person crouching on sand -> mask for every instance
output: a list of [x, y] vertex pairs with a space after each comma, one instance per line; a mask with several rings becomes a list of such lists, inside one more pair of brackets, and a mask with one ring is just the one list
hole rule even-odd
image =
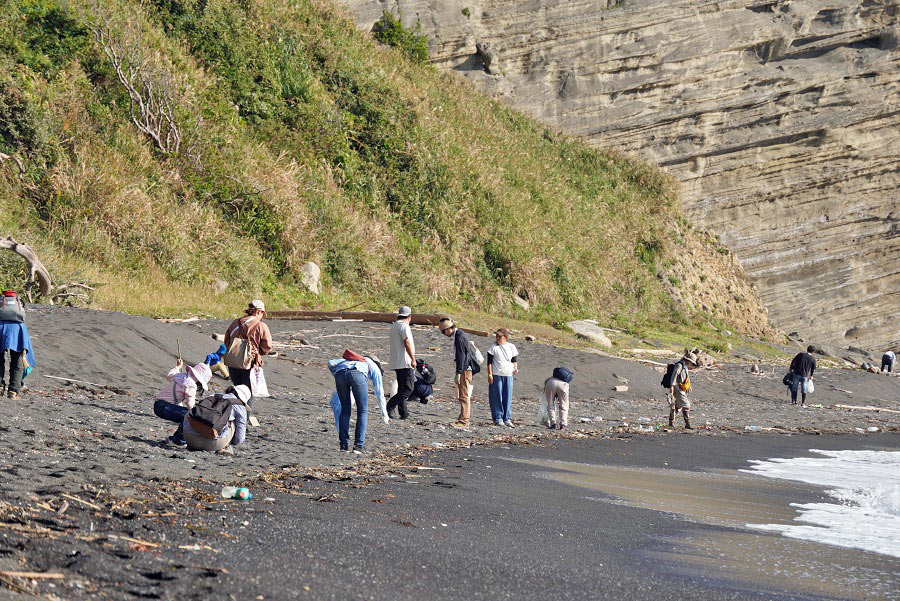
[[506, 328], [500, 328], [495, 333], [495, 343], [487, 349], [487, 368], [489, 387], [489, 402], [494, 425], [499, 426], [514, 427], [511, 417], [511, 404], [513, 388], [514, 375], [518, 374], [517, 350], [514, 344], [508, 342], [509, 332]]
[[692, 429], [689, 419], [689, 413], [691, 406], [689, 395], [692, 391], [689, 370], [697, 367], [697, 358], [695, 354], [686, 350], [684, 355], [675, 365], [667, 395], [669, 406], [669, 416], [668, 421], [669, 427], [674, 427], [674, 420], [676, 412], [681, 411], [686, 429]]
[[245, 441], [247, 425], [250, 413], [249, 402], [251, 395], [249, 387], [242, 385], [227, 388], [225, 394], [216, 394], [198, 401], [192, 409], [186, 413], [183, 422], [184, 436], [189, 450], [217, 452], [233, 454], [232, 445], [237, 446]]
[[156, 416], [162, 419], [179, 424], [176, 432], [171, 436], [166, 438], [165, 442], [179, 446], [185, 446], [185, 442], [182, 425], [185, 415], [196, 403], [198, 388], [205, 391], [212, 376], [209, 366], [204, 363], [200, 363], [182, 372], [183, 364], [182, 358], [178, 358], [175, 367], [170, 370], [166, 376], [168, 383], [162, 387], [157, 394], [153, 409]]
[[[360, 454], [363, 450], [367, 426], [368, 406], [368, 382], [372, 383], [373, 390], [378, 403], [384, 424], [390, 423], [383, 390], [383, 369], [378, 358], [374, 355], [365, 357], [347, 350], [341, 358], [328, 361], [328, 367], [335, 379], [336, 391], [331, 403], [337, 420], [340, 451], [349, 451], [349, 429], [352, 405], [352, 399], [356, 400], [357, 413], [353, 451]], [[340, 407], [339, 412], [335, 405], [334, 396], [338, 397]]]

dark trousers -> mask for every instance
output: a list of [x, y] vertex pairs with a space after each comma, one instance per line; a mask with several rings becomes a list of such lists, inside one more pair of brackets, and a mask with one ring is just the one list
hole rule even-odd
[[409, 415], [407, 407], [407, 402], [409, 398], [413, 393], [415, 381], [414, 374], [414, 369], [410, 368], [400, 369], [395, 370], [398, 384], [398, 392], [388, 401], [387, 406], [388, 413], [392, 411], [396, 408], [398, 411], [400, 419], [406, 419]]
[[186, 407], [182, 406], [162, 400], [157, 399], [154, 404], [154, 414], [160, 418], [178, 424], [178, 428], [172, 437], [177, 440], [184, 440], [183, 431], [183, 422], [188, 410]]
[[893, 361], [889, 355], [885, 355], [882, 357], [881, 372], [886, 371], [892, 373]]
[[410, 398], [412, 400], [418, 400], [421, 402], [433, 393], [433, 389], [432, 385], [426, 384], [423, 380], [419, 380], [415, 382], [414, 390]]
[[[0, 353], [0, 385], [7, 387], [10, 392], [18, 393], [21, 389], [23, 374], [23, 359], [24, 352], [19, 352], [8, 349]], [[9, 367], [7, 371], [7, 354], [8, 356]]]
[[[233, 368], [229, 367], [230, 377], [234, 386], [245, 385], [252, 392], [253, 389], [251, 383], [251, 370], [249, 369]], [[252, 409], [254, 408], [254, 403], [255, 399], [252, 395], [248, 402], [248, 406]]]

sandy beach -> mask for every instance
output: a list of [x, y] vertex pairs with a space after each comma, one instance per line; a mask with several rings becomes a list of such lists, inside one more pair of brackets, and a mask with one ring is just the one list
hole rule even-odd
[[[696, 397], [693, 433], [663, 428], [666, 410], [659, 369], [643, 363], [516, 339], [522, 368], [515, 384], [513, 410], [516, 429], [496, 428], [489, 423], [484, 374], [476, 378], [474, 426], [465, 432], [449, 427], [459, 410], [452, 394], [451, 341], [430, 328], [413, 328], [419, 354], [438, 369], [435, 402], [411, 405], [411, 419], [383, 424], [370, 413], [366, 456], [340, 454], [328, 399], [334, 382], [323, 363], [348, 348], [387, 357], [387, 323], [269, 321], [279, 356], [267, 359], [266, 374], [272, 397], [258, 401], [260, 427], [249, 430], [247, 443], [228, 456], [192, 452], [161, 443], [174, 428], [152, 415], [152, 400], [179, 347], [187, 363], [197, 362], [219, 344], [210, 335], [224, 331], [227, 321], [168, 323], [123, 314], [38, 306], [28, 316], [39, 368], [26, 381], [30, 391], [14, 401], [5, 400], [0, 425], [0, 464], [4, 543], [0, 553], [3, 570], [61, 570], [66, 574], [64, 598], [130, 598], [116, 587], [148, 553], [187, 566], [230, 565], [229, 553], [208, 542], [220, 509], [231, 520], [237, 510], [213, 496], [221, 483], [244, 483], [253, 486], [255, 500], [243, 510], [272, 516], [267, 498], [277, 505], [342, 499], [350, 486], [424, 482], [437, 489], [457, 487], [427, 470], [409, 470], [404, 464], [419, 465], [422, 456], [463, 466], [456, 453], [492, 453], [515, 456], [523, 449], [561, 448], [573, 458], [580, 450], [606, 444], [662, 448], [674, 444], [695, 454], [745, 457], [744, 446], [755, 445], [755, 458], [768, 446], [784, 444], [813, 448], [821, 434], [844, 434], [857, 445], [896, 445], [896, 436], [883, 433], [900, 429], [899, 414], [832, 409], [834, 403], [900, 409], [900, 379], [845, 369], [820, 369], [816, 374], [817, 391], [808, 401], [822, 408], [792, 408], [781, 380], [785, 365], [762, 365], [762, 375], [751, 374], [744, 363], [691, 373]], [[570, 434], [552, 433], [536, 424], [537, 397], [544, 380], [557, 364], [574, 369]], [[171, 598], [166, 578], [146, 576], [149, 598]], [[86, 558], [71, 560], [48, 549], [63, 540]], [[413, 498], [395, 511], [401, 523], [420, 508], [423, 501]], [[51, 580], [24, 586], [52, 598]], [[629, 478], [626, 472], [605, 471], [603, 481]], [[328, 527], [344, 532], [349, 526], [337, 522]], [[614, 392], [613, 387], [627, 382], [628, 392]], [[214, 389], [222, 390], [227, 382], [214, 378]], [[82, 380], [91, 384], [73, 383], [45, 376]], [[260, 581], [254, 591], [266, 591], [270, 583]], [[475, 337], [476, 343], [484, 351], [489, 341]], [[271, 598], [302, 598], [295, 588], [289, 596]], [[333, 598], [319, 590], [312, 598]], [[710, 520], [717, 529], [731, 526]]]

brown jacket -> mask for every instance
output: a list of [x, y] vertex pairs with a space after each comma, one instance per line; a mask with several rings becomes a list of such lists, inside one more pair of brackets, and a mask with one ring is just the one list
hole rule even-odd
[[[230, 348], [232, 341], [236, 338], [247, 338], [251, 346], [251, 352], [254, 356], [253, 363], [254, 366], [263, 366], [263, 361], [262, 357], [267, 355], [272, 349], [272, 340], [270, 331], [267, 325], [261, 321], [258, 317], [243, 316], [234, 320], [227, 328], [224, 341], [226, 348]], [[251, 320], [249, 327], [249, 336], [244, 336], [247, 329], [241, 325]]]

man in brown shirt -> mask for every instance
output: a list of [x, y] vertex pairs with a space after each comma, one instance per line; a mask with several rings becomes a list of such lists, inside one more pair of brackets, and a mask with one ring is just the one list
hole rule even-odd
[[263, 302], [257, 299], [250, 302], [248, 307], [245, 311], [246, 315], [236, 319], [231, 323], [226, 331], [224, 344], [229, 350], [234, 339], [247, 339], [252, 359], [250, 367], [246, 369], [229, 365], [231, 380], [235, 386], [244, 385], [251, 389], [251, 381], [250, 372], [253, 367], [263, 365], [263, 357], [269, 354], [272, 349], [272, 340], [270, 331], [267, 325], [262, 321], [266, 314]]

